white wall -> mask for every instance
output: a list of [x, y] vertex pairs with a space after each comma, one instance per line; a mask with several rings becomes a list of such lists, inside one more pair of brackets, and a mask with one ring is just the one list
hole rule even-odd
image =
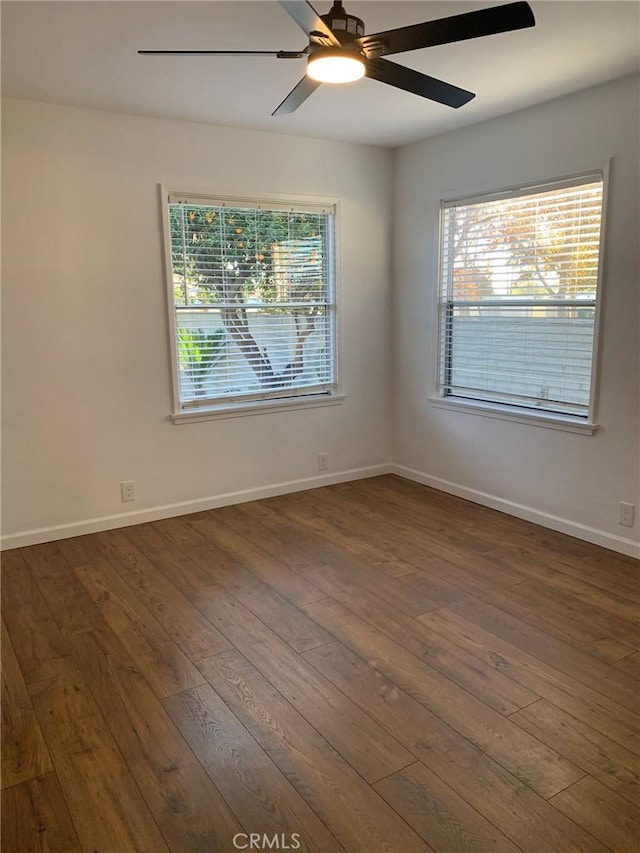
[[[392, 152], [378, 148], [13, 100], [5, 102], [3, 112], [4, 451], [3, 456], [4, 501], [3, 524], [8, 546], [90, 530], [75, 524], [133, 509], [141, 510], [317, 476], [316, 453], [329, 452], [331, 474], [387, 463], [390, 457], [390, 281], [390, 213]], [[274, 193], [342, 198], [342, 355], [345, 403], [335, 406], [178, 425], [170, 422], [171, 393], [158, 183], [177, 189], [229, 194]], [[137, 482], [138, 500], [134, 505], [120, 503], [119, 481], [131, 479]], [[61, 524], [61, 530], [13, 536]], [[101, 526], [117, 526], [123, 518]]]
[[[419, 480], [629, 552], [638, 538], [638, 520], [633, 531], [618, 525], [618, 501], [640, 504], [638, 396], [639, 386], [638, 156], [638, 77], [629, 77], [514, 114], [405, 147], [396, 153], [395, 265], [394, 284], [395, 351], [394, 462], [413, 470]], [[495, 189], [537, 179], [549, 179], [599, 167], [612, 157], [605, 253], [604, 297], [600, 343], [599, 430], [593, 437], [436, 408], [428, 401], [436, 371], [433, 342], [436, 331], [434, 312], [439, 199], [441, 195]]]

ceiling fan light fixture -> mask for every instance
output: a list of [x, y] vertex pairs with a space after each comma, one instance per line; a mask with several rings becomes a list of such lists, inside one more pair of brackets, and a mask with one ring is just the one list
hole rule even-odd
[[365, 67], [363, 59], [357, 54], [352, 51], [338, 48], [329, 48], [316, 51], [308, 58], [307, 75], [314, 80], [324, 83], [346, 83], [361, 79], [365, 73]]

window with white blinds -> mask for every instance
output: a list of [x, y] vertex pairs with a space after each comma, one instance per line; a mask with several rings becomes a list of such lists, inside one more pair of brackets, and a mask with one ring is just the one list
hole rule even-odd
[[172, 330], [179, 411], [256, 401], [332, 394], [335, 389], [335, 330], [336, 326], [334, 234], [335, 211], [332, 206], [290, 204], [168, 196], [168, 220], [171, 272]]
[[440, 319], [440, 396], [461, 402], [479, 401], [504, 409], [526, 409], [588, 421], [590, 416], [601, 245], [603, 178], [599, 174], [441, 204]]

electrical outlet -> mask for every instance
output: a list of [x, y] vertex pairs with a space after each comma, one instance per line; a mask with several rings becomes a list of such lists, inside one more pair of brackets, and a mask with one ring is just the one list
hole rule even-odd
[[123, 481], [120, 483], [121, 497], [121, 502], [130, 502], [136, 500], [136, 490], [135, 481]]
[[317, 463], [319, 471], [327, 471], [329, 467], [329, 462], [328, 453], [319, 453], [317, 457]]
[[627, 502], [619, 502], [619, 524], [623, 526], [633, 527], [634, 521], [635, 505]]

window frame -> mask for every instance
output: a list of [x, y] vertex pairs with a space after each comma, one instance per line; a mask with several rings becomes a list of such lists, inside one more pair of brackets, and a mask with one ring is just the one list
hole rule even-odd
[[[435, 286], [433, 292], [433, 348], [434, 380], [428, 399], [433, 407], [475, 415], [590, 435], [600, 429], [597, 420], [599, 397], [600, 360], [601, 350], [600, 333], [606, 258], [605, 254], [610, 164], [609, 158], [601, 165], [560, 177], [527, 180], [497, 190], [493, 187], [480, 187], [441, 193], [438, 204], [438, 223], [435, 273]], [[552, 189], [579, 185], [594, 178], [602, 179], [602, 208], [598, 260], [597, 286], [594, 311], [594, 324], [589, 405], [587, 417], [477, 399], [446, 395], [442, 380], [446, 357], [443, 344], [443, 313], [448, 303], [443, 298], [442, 269], [445, 255], [444, 236], [444, 217], [446, 209], [457, 203], [468, 204], [516, 197]]]
[[[326, 197], [255, 193], [239, 195], [224, 193], [208, 193], [197, 190], [175, 189], [159, 183], [166, 290], [166, 299], [168, 323], [168, 341], [173, 407], [169, 417], [176, 424], [334, 405], [342, 403], [346, 397], [342, 389], [341, 348], [341, 306], [340, 199]], [[289, 396], [260, 398], [239, 398], [199, 405], [185, 405], [180, 396], [180, 389], [175, 306], [169, 211], [169, 204], [177, 197], [196, 204], [259, 205], [272, 205], [276, 208], [331, 208], [333, 223], [331, 238], [333, 261], [328, 304], [333, 314], [333, 333], [332, 348], [333, 380], [325, 391], [305, 393], [304, 388], [296, 389]]]

